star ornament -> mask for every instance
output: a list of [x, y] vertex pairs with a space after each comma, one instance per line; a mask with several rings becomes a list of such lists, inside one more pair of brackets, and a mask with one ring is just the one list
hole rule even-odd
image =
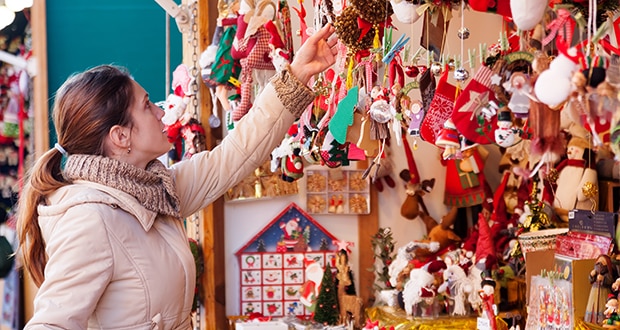
[[349, 253], [351, 253], [350, 247], [354, 246], [354, 243], [349, 241], [339, 240], [333, 240], [332, 243], [334, 245], [337, 247], [337, 251], [344, 250], [348, 252]]
[[500, 85], [501, 83], [502, 77], [500, 75], [496, 74], [495, 74], [493, 75], [492, 75], [490, 79], [491, 79], [491, 84], [494, 85]]

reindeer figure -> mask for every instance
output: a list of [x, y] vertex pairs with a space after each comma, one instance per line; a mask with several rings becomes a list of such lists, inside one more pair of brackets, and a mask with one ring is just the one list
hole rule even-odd
[[[460, 237], [453, 232], [451, 228], [455, 221], [458, 209], [452, 207], [448, 213], [443, 216], [440, 223], [430, 216], [422, 198], [426, 193], [430, 193], [434, 187], [435, 179], [425, 180], [418, 184], [410, 184], [410, 173], [407, 169], [400, 172], [399, 177], [407, 183], [406, 189], [407, 195], [405, 200], [401, 206], [401, 215], [407, 219], [412, 220], [419, 218], [425, 224], [427, 231], [427, 235], [429, 242], [438, 242], [440, 251], [452, 244], [460, 241]], [[422, 247], [415, 250], [415, 254], [417, 258], [427, 258], [438, 250], [432, 251]]]
[[352, 280], [349, 274], [348, 256], [346, 250], [339, 250], [336, 262], [336, 266], [338, 270], [337, 276], [338, 282], [338, 296], [340, 315], [340, 323], [348, 325], [351, 319], [355, 328], [362, 328], [364, 316], [363, 300], [359, 297], [355, 295], [347, 295], [345, 287], [352, 284]]

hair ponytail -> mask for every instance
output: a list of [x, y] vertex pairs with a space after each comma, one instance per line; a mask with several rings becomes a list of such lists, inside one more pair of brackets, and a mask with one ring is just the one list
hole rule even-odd
[[45, 199], [50, 193], [63, 186], [69, 184], [63, 179], [61, 171], [62, 154], [57, 149], [53, 148], [42, 155], [36, 162], [29, 172], [17, 206], [17, 233], [19, 241], [19, 249], [22, 262], [25, 268], [30, 274], [36, 286], [39, 287], [44, 279], [44, 271], [47, 260], [45, 249], [45, 244], [38, 221], [38, 216], [37, 205], [44, 203]]

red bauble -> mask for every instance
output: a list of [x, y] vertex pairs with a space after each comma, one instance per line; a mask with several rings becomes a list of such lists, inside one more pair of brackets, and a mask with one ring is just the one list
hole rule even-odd
[[405, 69], [405, 74], [409, 77], [414, 78], [418, 76], [420, 72], [420, 68], [417, 66], [406, 66]]

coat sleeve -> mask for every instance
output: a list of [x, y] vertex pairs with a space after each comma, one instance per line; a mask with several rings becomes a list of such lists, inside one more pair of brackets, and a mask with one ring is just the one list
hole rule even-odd
[[284, 70], [275, 76], [256, 99], [252, 109], [242, 118], [217, 147], [212, 150], [199, 153], [193, 156], [188, 160], [177, 163], [172, 168], [174, 172], [176, 188], [181, 204], [181, 211], [183, 218], [205, 207], [219, 197], [269, 159], [271, 151], [281, 142], [289, 127], [314, 99], [314, 94], [307, 86], [299, 81], [288, 70]]
[[45, 270], [45, 280], [39, 289], [34, 300], [34, 314], [24, 329], [86, 329], [88, 321], [113, 274], [113, 257], [103, 217], [94, 207], [86, 205], [71, 207], [56, 223], [49, 232], [43, 234], [46, 239], [46, 252], [48, 256], [48, 260]]

